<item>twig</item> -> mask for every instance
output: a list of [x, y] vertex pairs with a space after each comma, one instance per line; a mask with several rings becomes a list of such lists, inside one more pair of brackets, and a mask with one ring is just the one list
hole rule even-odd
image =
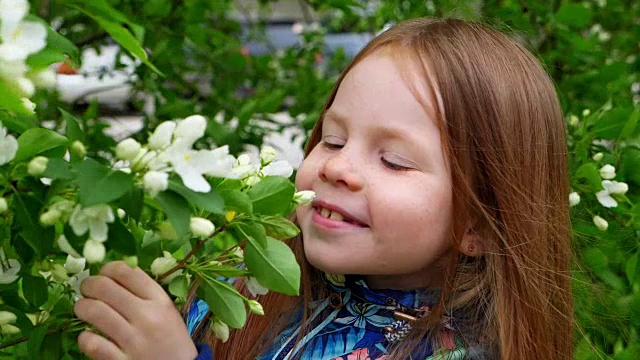
[[225, 230], [225, 226], [222, 226], [214, 232], [208, 239], [198, 240], [191, 251], [175, 266], [171, 269], [158, 277], [158, 281], [161, 281], [167, 277], [180, 269], [184, 268], [189, 259], [195, 255], [195, 254], [205, 242], [217, 236], [221, 232]]
[[[23, 336], [21, 337], [16, 339], [5, 343], [0, 344], [0, 350], [3, 349], [19, 344], [23, 342], [28, 341], [29, 337], [27, 336]], [[45, 335], [46, 336], [54, 334], [59, 332], [63, 332], [68, 329], [67, 326], [69, 324], [65, 324], [65, 325], [59, 328], [53, 329], [48, 330]]]

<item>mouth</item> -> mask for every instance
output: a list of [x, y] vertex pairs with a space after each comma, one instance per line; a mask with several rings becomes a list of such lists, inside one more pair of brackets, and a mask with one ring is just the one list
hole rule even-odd
[[336, 206], [325, 203], [320, 201], [316, 201], [311, 205], [319, 217], [337, 222], [349, 224], [359, 227], [369, 227], [368, 225], [354, 216], [350, 214], [346, 211]]

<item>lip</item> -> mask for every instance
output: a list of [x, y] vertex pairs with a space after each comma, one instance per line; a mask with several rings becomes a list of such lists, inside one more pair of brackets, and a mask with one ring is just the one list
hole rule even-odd
[[[316, 200], [312, 202], [313, 214], [313, 219], [317, 224], [332, 228], [344, 227], [365, 228], [369, 228], [368, 224], [339, 206], [320, 200]], [[333, 212], [338, 212], [346, 219], [351, 222], [340, 221], [331, 219], [324, 217], [318, 212], [318, 208], [325, 208]]]

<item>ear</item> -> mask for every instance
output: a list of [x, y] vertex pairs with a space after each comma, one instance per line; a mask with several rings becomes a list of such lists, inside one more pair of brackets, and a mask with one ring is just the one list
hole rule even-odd
[[468, 228], [463, 237], [459, 247], [459, 251], [467, 256], [472, 257], [478, 257], [484, 255], [485, 251], [484, 245], [478, 234], [471, 228]]

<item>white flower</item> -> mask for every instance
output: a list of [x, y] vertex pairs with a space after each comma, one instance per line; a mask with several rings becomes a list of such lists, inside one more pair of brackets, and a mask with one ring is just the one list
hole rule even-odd
[[57, 244], [59, 249], [64, 252], [77, 258], [80, 258], [81, 256], [70, 244], [67, 239], [65, 235], [60, 235], [57, 239]]
[[[161, 275], [167, 272], [176, 266], [177, 262], [175, 258], [168, 252], [164, 250], [163, 255], [165, 256], [156, 258], [152, 263], [150, 267], [151, 273], [156, 277]], [[171, 282], [175, 278], [181, 275], [183, 270], [181, 269], [174, 272], [162, 280], [162, 283], [167, 284]]]
[[605, 164], [600, 170], [600, 175], [603, 179], [608, 180], [615, 178], [616, 174], [615, 169], [616, 168], [609, 164]]
[[43, 49], [46, 45], [47, 30], [43, 24], [37, 22], [20, 20], [16, 23], [15, 19], [9, 19], [8, 14], [4, 13], [5, 4], [13, 1], [9, 0], [4, 0], [0, 6], [1, 11], [0, 14], [0, 38], [4, 41], [0, 45], [0, 59], [7, 61], [25, 60], [30, 55], [38, 52]]
[[244, 253], [243, 249], [238, 246], [236, 246], [233, 250], [231, 254], [237, 258], [241, 261], [244, 259]]
[[41, 225], [45, 226], [46, 227], [55, 225], [60, 219], [61, 219], [62, 215], [59, 211], [54, 209], [50, 209], [50, 210], [45, 212], [41, 214], [39, 220]]
[[65, 281], [65, 284], [70, 286], [73, 294], [73, 300], [77, 302], [79, 300], [83, 298], [80, 289], [81, 284], [84, 280], [90, 276], [90, 271], [87, 269], [71, 277]]
[[275, 161], [274, 160], [276, 156], [276, 151], [273, 147], [267, 146], [266, 146], [261, 149], [260, 154], [260, 158], [262, 166], [267, 165], [273, 161]]
[[69, 274], [76, 274], [84, 270], [84, 268], [86, 264], [86, 259], [81, 257], [77, 258], [71, 255], [68, 255], [66, 261], [64, 265], [64, 267]]
[[65, 281], [69, 278], [67, 271], [64, 266], [63, 266], [59, 264], [54, 264], [53, 267], [50, 272], [54, 281], [57, 282], [61, 283]]
[[255, 314], [260, 316], [264, 315], [264, 311], [262, 306], [258, 301], [254, 300], [248, 300], [247, 303], [248, 306], [250, 311]]
[[571, 207], [578, 205], [580, 202], [580, 196], [577, 192], [573, 192], [569, 194], [569, 203]]
[[96, 241], [103, 242], [107, 240], [108, 234], [108, 227], [107, 223], [112, 223], [116, 220], [112, 208], [106, 204], [100, 204], [89, 207], [82, 208], [81, 205], [77, 205], [72, 214], [69, 220], [69, 224], [76, 235], [82, 237], [88, 230], [91, 238]]
[[190, 230], [194, 236], [203, 239], [207, 238], [214, 233], [215, 227], [213, 223], [209, 220], [204, 218], [198, 217], [191, 217], [190, 222]]
[[118, 218], [123, 219], [126, 215], [126, 211], [120, 208], [118, 208], [116, 212], [117, 212]]
[[571, 115], [570, 118], [569, 124], [574, 127], [578, 125], [579, 121], [579, 118], [575, 115]]
[[[299, 191], [294, 194], [293, 201], [297, 204], [301, 206], [307, 205], [311, 203], [314, 199], [316, 195], [314, 191], [306, 190], [302, 191]], [[577, 196], [577, 193], [573, 193], [571, 194], [576, 194]], [[578, 197], [578, 203], [579, 201], [579, 195]], [[570, 194], [570, 198], [571, 200], [571, 196]]]
[[17, 28], [18, 25], [27, 14], [29, 10], [29, 4], [27, 0], [0, 0], [0, 23], [9, 30]]
[[256, 278], [252, 277], [249, 277], [246, 282], [246, 286], [249, 291], [254, 297], [258, 295], [265, 295], [268, 293], [268, 289], [261, 285]]
[[15, 259], [7, 259], [3, 248], [0, 248], [0, 284], [9, 284], [13, 282], [19, 278], [18, 274], [21, 268], [21, 265], [19, 261]]
[[8, 209], [8, 204], [5, 198], [4, 197], [0, 197], [0, 214], [5, 213]]
[[214, 335], [224, 343], [228, 340], [230, 331], [228, 325], [220, 320], [216, 319], [215, 321], [211, 323], [210, 328], [213, 331]]
[[592, 158], [594, 161], [598, 161], [602, 160], [603, 156], [604, 156], [602, 152], [599, 152], [597, 153], [592, 156]]
[[[22, 97], [27, 98], [33, 96], [35, 92], [35, 86], [30, 80], [25, 77], [18, 76], [13, 79], [13, 83], [15, 86], [18, 92]], [[32, 107], [35, 109], [35, 104], [31, 105], [32, 103], [27, 99], [23, 99], [23, 103], [27, 108]], [[25, 100], [29, 101], [28, 104]]]
[[243, 179], [257, 173], [259, 170], [259, 166], [251, 163], [251, 157], [247, 154], [241, 154], [237, 159], [237, 161], [228, 177], [235, 179]]
[[116, 157], [123, 160], [128, 160], [130, 161], [135, 159], [139, 153], [141, 149], [141, 144], [131, 138], [129, 138], [124, 140], [117, 144], [115, 151]]
[[217, 157], [215, 151], [205, 150], [198, 151], [190, 149], [191, 144], [185, 148], [188, 143], [183, 141], [181, 142], [176, 142], [169, 147], [164, 153], [160, 154], [160, 158], [172, 165], [173, 171], [180, 176], [185, 186], [190, 189], [197, 192], [210, 192], [211, 186], [202, 175], [212, 172], [218, 168]]
[[247, 186], [251, 187], [254, 186], [260, 182], [262, 178], [258, 175], [252, 175], [248, 177], [246, 177], [243, 181], [243, 183]]
[[189, 147], [190, 147], [199, 139], [204, 136], [206, 129], [207, 125], [207, 121], [203, 116], [199, 115], [192, 115], [178, 122], [174, 132], [175, 140], [173, 141], [183, 141], [190, 144]]
[[29, 113], [33, 114], [35, 110], [36, 106], [37, 105], [27, 98], [22, 98], [21, 100], [24, 110]]
[[12, 312], [6, 311], [0, 311], [0, 325], [8, 324], [10, 323], [14, 323], [17, 319], [16, 315]]
[[628, 186], [625, 182], [621, 182], [606, 180], [602, 181], [603, 190], [596, 193], [597, 200], [599, 201], [601, 205], [607, 208], [612, 208], [618, 205], [617, 201], [610, 194], [617, 194], [624, 195], [628, 190]]
[[47, 167], [48, 163], [48, 158], [47, 158], [43, 156], [37, 156], [30, 161], [28, 165], [27, 171], [29, 175], [36, 177], [38, 177], [44, 173]]
[[168, 188], [168, 174], [163, 172], [154, 171], [150, 171], [145, 174], [143, 178], [143, 182], [145, 190], [149, 193], [151, 197], [155, 197], [158, 193], [163, 191]]
[[90, 239], [85, 242], [83, 250], [83, 256], [88, 263], [99, 263], [103, 261], [105, 257], [106, 253], [106, 249], [103, 242], [92, 239]]
[[15, 137], [8, 134], [6, 128], [2, 127], [2, 123], [0, 123], [0, 166], [4, 165], [10, 161], [15, 157], [18, 147], [18, 143]]
[[152, 150], [160, 150], [165, 148], [169, 146], [171, 142], [176, 125], [175, 121], [165, 121], [160, 124], [155, 130], [148, 140], [148, 148]]
[[281, 161], [276, 161], [271, 163], [263, 168], [261, 172], [265, 176], [280, 176], [288, 178], [293, 174], [293, 168], [288, 162], [284, 160], [279, 160]]
[[208, 151], [211, 163], [208, 166], [203, 173], [203, 174], [214, 177], [220, 177], [220, 178], [229, 176], [236, 161], [235, 157], [229, 154], [229, 150], [227, 145]]
[[606, 231], [608, 227], [608, 222], [600, 216], [597, 215], [593, 217], [593, 221], [595, 225], [598, 229], [602, 231]]

